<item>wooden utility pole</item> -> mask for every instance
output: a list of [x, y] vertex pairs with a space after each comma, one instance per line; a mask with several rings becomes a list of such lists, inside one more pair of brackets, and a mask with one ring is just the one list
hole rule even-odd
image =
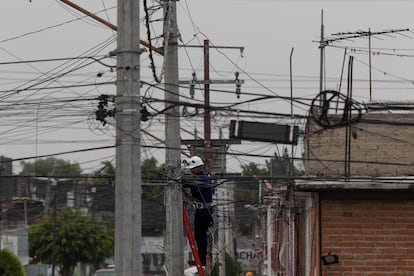
[[[214, 170], [214, 166], [212, 154], [211, 126], [210, 103], [210, 84], [236, 84], [236, 94], [239, 98], [239, 90], [244, 81], [238, 79], [238, 71], [235, 75], [235, 80], [210, 80], [210, 48], [217, 48], [238, 49], [242, 52], [245, 48], [241, 47], [217, 46], [210, 46], [209, 40], [204, 40], [203, 46], [204, 60], [204, 79], [200, 81], [195, 79], [191, 80], [192, 84], [204, 84], [204, 132], [203, 149], [206, 171], [210, 173]], [[219, 223], [219, 250], [220, 254], [219, 258], [221, 263], [220, 270], [220, 276], [225, 274], [225, 244], [224, 221], [222, 216]], [[206, 261], [206, 268], [205, 275], [210, 276], [213, 266], [212, 253], [213, 243], [212, 245], [213, 237], [212, 233], [208, 230], [208, 241]], [[219, 215], [224, 212], [222, 206], [218, 209]], [[189, 84], [189, 81], [180, 81], [179, 84]], [[223, 163], [225, 163], [225, 158], [220, 163], [223, 168]], [[185, 47], [201, 47], [199, 46], [194, 46], [186, 45]], [[195, 140], [193, 145], [199, 147], [199, 146]], [[192, 154], [196, 154], [196, 150], [192, 149]], [[223, 199], [222, 197], [217, 200], [222, 203]], [[226, 144], [226, 143], [221, 145], [223, 150]], [[224, 150], [220, 151], [224, 154]], [[225, 142], [223, 139], [221, 142]], [[185, 142], [189, 144], [189, 141]]]
[[[239, 49], [241, 53], [244, 49], [244, 47], [218, 46], [211, 46], [208, 40], [204, 40], [203, 46], [204, 58], [204, 80], [197, 80], [195, 79], [191, 80], [192, 84], [203, 84], [204, 86], [204, 151], [205, 169], [210, 173], [213, 167], [212, 149], [211, 142], [211, 127], [210, 104], [210, 84], [236, 84], [236, 94], [238, 98], [240, 91], [239, 92], [240, 87], [244, 82], [244, 80], [239, 80], [238, 77], [239, 73], [237, 71], [234, 80], [210, 80], [210, 48]], [[189, 84], [189, 81], [179, 81], [178, 84]], [[186, 45], [182, 47], [201, 47], [197, 46]]]
[[177, 29], [176, 4], [176, 0], [164, 1], [164, 50], [165, 104], [165, 118], [166, 122], [165, 131], [166, 155], [166, 163], [168, 184], [165, 190], [166, 218], [166, 232], [165, 236], [166, 261], [167, 275], [175, 276], [183, 275], [184, 269], [184, 243], [182, 219], [182, 190], [175, 186], [178, 184], [174, 180], [180, 169], [180, 132], [179, 109], [178, 63], [178, 54], [177, 39], [178, 33]]
[[117, 58], [117, 75], [116, 118], [116, 174], [115, 197], [115, 263], [116, 275], [129, 276], [142, 275], [141, 239], [142, 239], [141, 192], [142, 188], [141, 177], [140, 144], [140, 60], [141, 50], [138, 45], [139, 37], [139, 0], [124, 0], [118, 2], [118, 25], [117, 48], [113, 53]]
[[210, 67], [209, 60], [209, 40], [204, 40], [204, 102], [205, 106], [204, 117], [204, 158], [206, 163], [205, 167], [208, 172], [211, 172], [212, 165], [211, 146], [211, 129], [210, 106], [210, 76], [209, 65]]
[[[207, 172], [211, 173], [211, 169], [213, 165], [211, 150], [211, 128], [210, 105], [210, 74], [209, 65], [210, 67], [209, 58], [209, 40], [204, 40], [204, 103], [205, 107], [204, 114], [204, 151], [205, 167]], [[213, 263], [212, 257], [213, 241], [213, 234], [208, 230], [208, 242], [207, 246], [206, 267], [206, 276], [210, 276], [212, 271]], [[222, 263], [222, 268], [225, 267], [225, 263]]]

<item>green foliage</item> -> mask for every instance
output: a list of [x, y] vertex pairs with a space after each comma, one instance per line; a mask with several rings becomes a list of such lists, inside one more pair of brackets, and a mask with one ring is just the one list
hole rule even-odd
[[[300, 175], [304, 173], [305, 172], [301, 171], [293, 165], [293, 174], [292, 173], [291, 168], [292, 164], [291, 159], [289, 156], [288, 149], [284, 147], [284, 151], [282, 156], [280, 157], [275, 154], [275, 157], [270, 160], [271, 161], [266, 161], [266, 164], [270, 171], [272, 176], [275, 177], [286, 177], [292, 175]], [[274, 179], [273, 184], [279, 184], [275, 181]]]
[[[266, 167], [260, 167], [255, 163], [251, 162], [246, 165], [242, 165], [242, 175], [249, 178], [243, 181], [239, 181], [236, 183], [237, 187], [235, 190], [235, 213], [237, 229], [240, 234], [244, 236], [249, 236], [253, 230], [253, 225], [258, 224], [256, 211], [245, 208], [245, 205], [249, 205], [253, 207], [258, 207], [259, 201], [259, 187], [260, 183], [259, 179], [267, 179], [269, 176], [269, 180], [274, 187], [285, 185], [289, 185], [291, 173], [291, 160], [289, 156], [287, 148], [284, 147], [283, 156], [279, 157], [276, 153], [273, 159], [266, 161]], [[295, 166], [293, 169], [293, 175], [299, 175], [301, 172]], [[261, 197], [265, 196], [267, 191], [262, 183], [262, 190]]]
[[81, 169], [79, 163], [72, 163], [69, 161], [64, 160], [53, 157], [51, 157], [44, 159], [38, 159], [33, 162], [20, 162], [23, 168], [21, 174], [33, 174], [45, 176], [61, 175], [68, 176], [79, 176], [81, 173]]
[[[101, 161], [102, 167], [93, 173], [94, 176], [99, 176], [114, 177], [115, 175], [115, 168], [113, 164], [109, 161]], [[97, 178], [93, 180], [95, 181], [93, 182], [101, 182], [106, 180], [103, 178]]]
[[[159, 182], [163, 178], [164, 172], [164, 165], [158, 166], [158, 161], [153, 157], [143, 160], [142, 165], [141, 163], [142, 178], [144, 182]], [[161, 186], [150, 186], [144, 187], [143, 196], [144, 197], [162, 204], [163, 202], [163, 190]]]
[[152, 180], [150, 179], [155, 179], [158, 181], [160, 177], [160, 175], [163, 175], [164, 165], [158, 166], [158, 161], [153, 157], [151, 157], [151, 158], [143, 160], [142, 165], [141, 163], [142, 178], [145, 179]]
[[25, 270], [23, 266], [17, 256], [10, 250], [6, 248], [0, 250], [0, 269], [3, 273], [0, 272], [0, 275], [7, 276], [24, 276], [26, 275]]
[[259, 168], [257, 164], [255, 163], [251, 162], [246, 165], [241, 165], [242, 171], [242, 175], [245, 176], [269, 176], [270, 174], [268, 168]]
[[[165, 228], [164, 187], [157, 184], [163, 181], [165, 173], [164, 165], [158, 165], [158, 160], [152, 157], [142, 161], [141, 166], [142, 184], [142, 219], [143, 223], [142, 228], [142, 234], [149, 236], [160, 236]], [[94, 187], [97, 192], [91, 194], [92, 199], [90, 208], [92, 213], [99, 215], [100, 213], [109, 216], [111, 216], [107, 214], [115, 211], [115, 182], [113, 177], [115, 176], [115, 168], [110, 161], [102, 162], [102, 168], [93, 173], [94, 176], [104, 176], [101, 178], [92, 178], [92, 187]], [[154, 183], [154, 185], [146, 185], [146, 184]]]
[[235, 213], [237, 230], [241, 235], [245, 236], [249, 236], [253, 232], [253, 227], [257, 222], [257, 214], [253, 210], [245, 208], [245, 205], [254, 205], [258, 203], [259, 191], [259, 178], [255, 179], [255, 177], [267, 176], [271, 175], [267, 167], [261, 168], [255, 163], [251, 162], [246, 165], [241, 165], [242, 171], [242, 175], [249, 178], [245, 180], [241, 180], [236, 182], [236, 188], [234, 194], [236, 200], [234, 205], [235, 207]]
[[95, 189], [95, 193], [92, 194], [92, 199], [91, 208], [92, 212], [101, 211], [115, 211], [115, 187], [114, 185], [115, 169], [114, 165], [109, 161], [104, 161], [100, 163], [104, 165], [98, 170], [93, 173], [93, 176], [97, 177], [102, 176], [102, 178], [92, 178], [92, 185]]
[[[142, 233], [144, 235], [162, 235], [162, 233], [165, 228], [165, 217], [164, 194], [164, 187], [157, 185], [144, 185], [142, 191], [142, 202], [143, 206], [142, 211], [143, 220]], [[141, 163], [142, 179], [143, 183], [158, 183], [164, 179], [165, 172], [164, 165], [158, 165], [158, 161], [153, 157], [152, 158], [146, 159]]]
[[[225, 275], [228, 276], [239, 276], [241, 273], [242, 272], [240, 264], [232, 257], [228, 254], [226, 252], [225, 257], [226, 268]], [[217, 260], [214, 265], [213, 270], [211, 274], [213, 276], [219, 276], [219, 270], [221, 267], [221, 265]]]
[[106, 258], [113, 256], [114, 240], [114, 236], [112, 232], [108, 231], [103, 222], [84, 214], [79, 211], [74, 211], [69, 208], [64, 208], [56, 214], [56, 220], [51, 212], [29, 227], [29, 250], [30, 256], [34, 256], [34, 262], [41, 262], [50, 264], [53, 262], [52, 256], [54, 225], [56, 228], [56, 242], [55, 246], [56, 250], [55, 262], [63, 275], [71, 275], [75, 266], [79, 262], [96, 265], [102, 264]]

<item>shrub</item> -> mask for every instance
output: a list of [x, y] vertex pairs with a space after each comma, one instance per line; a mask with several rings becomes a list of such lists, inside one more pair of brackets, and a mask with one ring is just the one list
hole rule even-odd
[[4, 276], [26, 276], [25, 270], [23, 266], [17, 256], [10, 250], [6, 248], [5, 248], [0, 251], [0, 272], [2, 269]]
[[[239, 263], [232, 257], [227, 253], [225, 253], [226, 270], [225, 273], [226, 276], [236, 276], [240, 275], [241, 272], [241, 268]], [[211, 275], [214, 276], [218, 276], [219, 274], [219, 270], [221, 266], [219, 262], [217, 260], [216, 263], [214, 265], [213, 270]]]

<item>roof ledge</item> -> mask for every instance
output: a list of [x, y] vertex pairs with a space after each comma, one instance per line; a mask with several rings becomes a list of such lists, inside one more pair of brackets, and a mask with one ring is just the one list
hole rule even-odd
[[365, 179], [353, 178], [349, 179], [348, 181], [344, 180], [295, 180], [295, 189], [299, 191], [307, 191], [330, 190], [396, 190], [401, 190], [414, 189], [414, 177], [386, 177]]

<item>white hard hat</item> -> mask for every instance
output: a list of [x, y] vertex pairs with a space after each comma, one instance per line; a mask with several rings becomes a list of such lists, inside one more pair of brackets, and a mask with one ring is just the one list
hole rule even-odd
[[190, 158], [191, 159], [186, 160], [188, 164], [187, 163], [186, 168], [191, 169], [195, 168], [196, 167], [203, 166], [204, 164], [203, 160], [199, 157], [198, 156], [194, 156]]

